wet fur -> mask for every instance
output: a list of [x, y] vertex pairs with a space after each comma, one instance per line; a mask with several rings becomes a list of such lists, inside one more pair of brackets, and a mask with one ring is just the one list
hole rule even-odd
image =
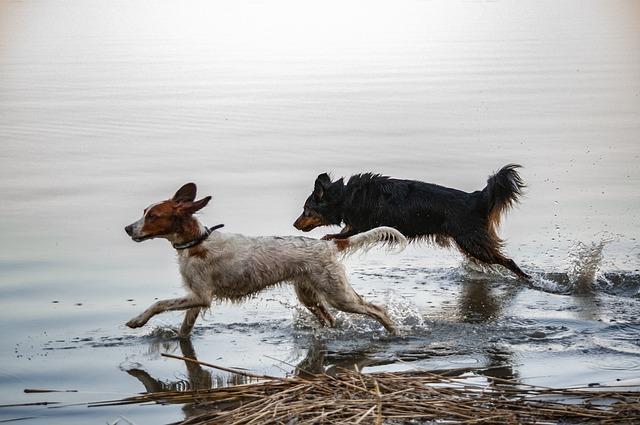
[[[299, 299], [318, 319], [322, 325], [332, 326], [336, 323], [328, 309], [328, 305], [343, 311], [368, 315], [378, 321], [390, 332], [395, 333], [395, 328], [383, 308], [366, 302], [355, 292], [348, 282], [344, 267], [338, 260], [341, 255], [378, 244], [392, 244], [404, 247], [407, 241], [397, 230], [389, 228], [377, 228], [357, 236], [340, 241], [327, 241], [301, 237], [252, 237], [215, 231], [201, 243], [192, 248], [177, 251], [180, 272], [187, 295], [181, 298], [159, 301], [128, 322], [127, 326], [134, 328], [144, 326], [153, 315], [172, 310], [187, 310], [180, 332], [181, 337], [189, 335], [202, 308], [209, 308], [215, 299], [240, 302], [266, 288], [284, 283], [292, 283]], [[209, 202], [195, 201], [195, 184], [190, 190], [194, 194], [180, 197], [184, 185], [172, 199], [150, 206], [141, 218], [124, 229], [136, 241], [147, 240], [147, 232], [155, 237], [165, 238], [174, 243], [181, 243], [197, 238], [205, 229], [192, 214]], [[168, 233], [164, 234], [154, 223], [164, 222]], [[151, 223], [147, 222], [150, 215], [155, 217]], [[196, 208], [191, 205], [199, 203]]]
[[302, 214], [293, 225], [304, 232], [323, 225], [345, 225], [339, 234], [326, 235], [324, 239], [338, 239], [352, 236], [379, 226], [394, 227], [412, 241], [429, 241], [444, 247], [455, 246], [465, 255], [481, 263], [489, 265], [498, 264], [504, 266], [522, 278], [530, 278], [513, 261], [502, 253], [504, 242], [497, 234], [497, 228], [504, 213], [518, 201], [525, 186], [517, 171], [519, 165], [509, 164], [490, 177], [484, 189], [470, 193], [421, 181], [396, 179], [372, 173], [358, 174], [351, 177], [345, 185], [343, 178], [333, 182], [326, 173], [317, 177], [313, 192], [306, 200]]

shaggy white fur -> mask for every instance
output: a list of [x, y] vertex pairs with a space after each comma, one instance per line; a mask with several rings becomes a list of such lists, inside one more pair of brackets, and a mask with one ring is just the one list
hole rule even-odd
[[[360, 250], [367, 250], [376, 245], [396, 246], [403, 250], [407, 243], [406, 238], [397, 230], [387, 227], [379, 227], [346, 239], [326, 241], [302, 237], [252, 237], [215, 231], [197, 247], [178, 251], [179, 268], [187, 295], [179, 298], [158, 301], [138, 316], [127, 322], [127, 326], [135, 328], [145, 325], [154, 315], [171, 310], [187, 310], [179, 334], [183, 337], [189, 335], [201, 309], [209, 307], [214, 299], [239, 301], [268, 287], [283, 283], [293, 283], [298, 298], [318, 319], [322, 325], [333, 326], [336, 322], [326, 307], [332, 307], [342, 311], [367, 315], [378, 321], [391, 333], [395, 333], [394, 325], [383, 308], [364, 301], [349, 284], [343, 265], [339, 261], [339, 257]], [[145, 219], [144, 215], [141, 220], [131, 225], [128, 231], [134, 240], [144, 240], [150, 236], [140, 233]], [[173, 240], [176, 234], [152, 236]], [[205, 230], [195, 217], [191, 216], [198, 228]]]

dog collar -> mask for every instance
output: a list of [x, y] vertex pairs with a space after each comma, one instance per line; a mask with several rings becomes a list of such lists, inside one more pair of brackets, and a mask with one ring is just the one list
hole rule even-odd
[[191, 248], [199, 244], [208, 238], [208, 237], [213, 231], [218, 229], [224, 227], [224, 224], [219, 224], [211, 228], [205, 227], [205, 231], [202, 235], [195, 239], [191, 241], [179, 244], [175, 243], [171, 245], [177, 250], [182, 250], [186, 249]]

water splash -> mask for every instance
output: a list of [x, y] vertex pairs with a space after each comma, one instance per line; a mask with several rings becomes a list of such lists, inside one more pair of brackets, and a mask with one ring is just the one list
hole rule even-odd
[[169, 326], [164, 326], [158, 325], [150, 331], [146, 337], [151, 340], [158, 340], [160, 341], [165, 340], [169, 340], [174, 339], [178, 337], [178, 331], [176, 328]]
[[393, 295], [387, 300], [386, 307], [391, 320], [396, 324], [400, 331], [423, 330], [428, 327], [424, 316], [421, 314], [416, 305], [403, 298]]
[[567, 280], [565, 275], [562, 273], [534, 273], [533, 276], [533, 281], [531, 282], [531, 286], [536, 289], [546, 292], [553, 293], [559, 293], [564, 292], [564, 287], [562, 283]]
[[530, 283], [531, 287], [546, 292], [577, 295], [591, 295], [600, 292], [628, 297], [638, 297], [640, 293], [640, 276], [637, 272], [617, 271], [607, 270], [607, 259], [605, 253], [605, 249], [609, 244], [618, 240], [616, 236], [611, 236], [589, 243], [578, 241], [571, 246], [567, 255], [567, 271], [549, 271], [539, 270], [532, 273], [534, 277]]
[[606, 244], [612, 240], [604, 240], [587, 244], [578, 241], [572, 248], [569, 253], [570, 268], [567, 274], [569, 281], [569, 288], [572, 293], [577, 294], [584, 294], [593, 293], [598, 273], [602, 263], [603, 257], [603, 250]]
[[[294, 307], [293, 328], [299, 331], [311, 331], [320, 336], [338, 333], [344, 336], [344, 334], [369, 336], [373, 334], [380, 336], [386, 335], [386, 331], [378, 322], [367, 316], [332, 310], [336, 323], [335, 328], [324, 328], [320, 326], [316, 318], [304, 308], [298, 306]], [[401, 332], [408, 331], [423, 330], [428, 327], [426, 321], [415, 305], [404, 298], [390, 292], [385, 302], [377, 304], [385, 307], [392, 321]]]
[[475, 280], [493, 280], [497, 278], [510, 278], [515, 279], [514, 275], [507, 270], [498, 266], [486, 264], [467, 257], [465, 257], [459, 266], [461, 270], [466, 276]]

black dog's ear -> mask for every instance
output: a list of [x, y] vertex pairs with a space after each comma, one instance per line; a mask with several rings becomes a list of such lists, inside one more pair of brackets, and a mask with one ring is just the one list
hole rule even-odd
[[197, 187], [196, 187], [195, 183], [190, 182], [182, 186], [175, 194], [172, 199], [177, 202], [193, 202], [196, 196]]
[[327, 173], [321, 173], [317, 178], [315, 182], [313, 195], [316, 201], [320, 201], [323, 197], [326, 190], [331, 184], [331, 179]]

